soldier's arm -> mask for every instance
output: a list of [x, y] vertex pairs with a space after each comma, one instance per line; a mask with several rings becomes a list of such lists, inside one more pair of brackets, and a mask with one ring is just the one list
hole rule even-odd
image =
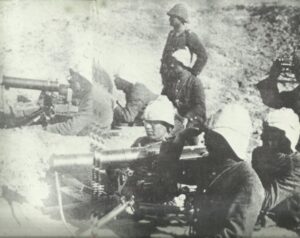
[[192, 87], [192, 96], [194, 101], [193, 105], [191, 109], [186, 115], [185, 117], [188, 118], [188, 127], [201, 127], [205, 124], [206, 118], [206, 112], [205, 95], [203, 86], [200, 80], [196, 78], [194, 83]]
[[87, 125], [89, 125], [92, 120], [93, 114], [93, 101], [91, 95], [87, 95], [86, 98], [84, 98], [79, 107], [79, 111], [76, 115], [64, 122], [49, 125], [46, 127], [46, 131], [53, 133], [64, 135], [76, 135], [80, 133]]
[[166, 51], [168, 50], [166, 50], [170, 43], [169, 43], [172, 33], [172, 31], [170, 31], [167, 37], [167, 39], [163, 50], [162, 59], [161, 60], [163, 61], [166, 55]]
[[278, 109], [284, 107], [284, 101], [280, 93], [277, 85], [277, 81], [272, 78], [269, 77], [261, 81], [257, 84], [257, 87], [260, 93], [263, 103], [268, 106], [273, 108]]
[[270, 70], [269, 76], [265, 79], [260, 82], [256, 85], [260, 93], [263, 103], [268, 106], [277, 109], [284, 107], [286, 107], [291, 108], [294, 102], [293, 93], [292, 91], [287, 91], [281, 92], [280, 93], [277, 85], [278, 81], [277, 80], [281, 73], [282, 69], [282, 67], [279, 61], [278, 60], [273, 63], [273, 64]]
[[129, 94], [134, 86], [134, 84], [130, 82], [125, 79], [121, 78], [120, 76], [116, 76], [114, 81], [117, 89], [120, 90], [122, 90], [126, 95]]
[[196, 76], [200, 74], [200, 73], [204, 67], [207, 61], [207, 55], [206, 51], [204, 47], [200, 41], [198, 37], [195, 33], [191, 32], [190, 31], [189, 36], [187, 42], [188, 47], [191, 51], [192, 53], [196, 54], [197, 58], [192, 68], [192, 74]]
[[114, 113], [114, 118], [115, 122], [120, 123], [133, 123], [138, 115], [141, 111], [143, 107], [143, 102], [141, 101], [135, 101], [127, 103], [126, 107], [122, 107], [119, 105], [115, 108]]
[[272, 196], [272, 200], [271, 206], [274, 207], [279, 204], [286, 199], [292, 196], [295, 192], [299, 190], [300, 176], [300, 158], [298, 153], [291, 155], [282, 154], [278, 154], [275, 162], [271, 161], [274, 163], [273, 170], [274, 168], [274, 181], [270, 190], [270, 196]]
[[266, 197], [263, 208], [267, 210], [273, 208], [287, 198], [292, 196], [293, 192], [299, 186], [300, 178], [300, 158], [298, 154], [292, 156], [280, 153], [274, 153], [267, 149], [261, 147], [254, 150], [252, 160], [252, 164], [253, 168], [256, 172], [260, 178], [265, 187], [266, 193]]

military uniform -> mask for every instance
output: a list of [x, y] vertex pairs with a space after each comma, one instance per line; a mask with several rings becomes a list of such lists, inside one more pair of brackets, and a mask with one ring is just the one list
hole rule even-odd
[[[257, 88], [259, 89], [263, 103], [268, 106], [272, 108], [279, 109], [283, 107], [289, 108], [292, 109], [298, 116], [300, 120], [300, 86], [298, 86], [294, 89], [290, 91], [285, 91], [281, 92], [280, 93], [277, 85], [277, 81], [273, 78], [272, 77], [268, 77], [257, 84]], [[300, 148], [300, 137], [299, 139], [297, 149], [299, 152]]]
[[268, 149], [263, 147], [258, 147], [253, 152], [252, 165], [261, 180], [264, 187], [266, 195], [263, 207], [262, 214], [266, 214], [270, 212], [274, 214], [272, 217], [278, 224], [288, 228], [292, 228], [299, 226], [300, 220], [299, 206], [300, 198], [300, 152], [295, 152], [290, 154], [276, 153], [272, 152]]
[[279, 92], [276, 79], [274, 79], [270, 77], [268, 77], [257, 84], [257, 87], [259, 90], [264, 104], [270, 107], [277, 109], [279, 109], [283, 107], [290, 108], [300, 117], [300, 86], [296, 87], [294, 90], [288, 91]]
[[264, 199], [264, 192], [263, 187], [255, 171], [244, 161], [237, 161], [231, 158], [220, 159], [209, 157], [202, 162], [198, 172], [199, 177], [197, 186], [197, 190], [195, 200], [195, 217], [193, 221], [193, 226], [198, 237], [250, 237], [252, 233]]
[[179, 49], [183, 49], [187, 46], [190, 51], [193, 57], [196, 57], [196, 60], [193, 66], [190, 70], [191, 73], [196, 76], [199, 75], [205, 65], [207, 61], [207, 56], [205, 48], [204, 48], [199, 39], [197, 35], [193, 32], [189, 30], [186, 30], [177, 36], [175, 31], [173, 29], [169, 34], [163, 52], [162, 58], [161, 73], [164, 74], [166, 65], [165, 66], [165, 61], [176, 51]]
[[141, 122], [141, 118], [144, 110], [150, 101], [155, 100], [158, 96], [150, 91], [144, 84], [138, 83], [133, 84], [128, 82], [127, 81], [126, 87], [122, 88], [126, 96], [126, 106], [122, 107], [119, 105], [115, 108], [114, 113], [114, 122], [115, 124], [122, 123], [133, 123], [140, 120]]
[[64, 135], [88, 135], [89, 129], [93, 126], [97, 126], [97, 128], [110, 129], [113, 118], [113, 101], [109, 93], [100, 86], [96, 84], [92, 86], [90, 82], [84, 78], [80, 76], [81, 87], [83, 84], [84, 88], [83, 93], [79, 96], [78, 101], [78, 113], [71, 118], [63, 122], [49, 125], [46, 128], [47, 131]]
[[158, 143], [158, 141], [150, 138], [147, 136], [142, 136], [144, 137], [140, 137], [137, 139], [136, 140], [132, 145], [131, 147], [142, 147], [156, 143]]
[[182, 77], [174, 80], [167, 83], [163, 89], [162, 94], [167, 96], [169, 99], [177, 109], [180, 116], [188, 119], [188, 127], [197, 127], [202, 128], [206, 120], [206, 113], [205, 98], [204, 89], [202, 84], [200, 80], [190, 73], [186, 72]]

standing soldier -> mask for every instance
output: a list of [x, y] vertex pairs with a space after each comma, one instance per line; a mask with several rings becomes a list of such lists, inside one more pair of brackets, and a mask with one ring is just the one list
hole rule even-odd
[[188, 11], [186, 6], [182, 4], [177, 4], [166, 13], [169, 17], [170, 24], [173, 28], [170, 32], [168, 36], [166, 44], [164, 48], [161, 63], [160, 73], [161, 73], [163, 85], [165, 85], [168, 81], [171, 76], [169, 74], [169, 70], [167, 66], [166, 61], [176, 50], [181, 49], [187, 47], [191, 53], [191, 60], [193, 60], [193, 57], [196, 56], [195, 63], [188, 70], [195, 76], [199, 75], [205, 65], [207, 61], [207, 56], [206, 51], [196, 34], [188, 29], [185, 24], [189, 22], [188, 15]]

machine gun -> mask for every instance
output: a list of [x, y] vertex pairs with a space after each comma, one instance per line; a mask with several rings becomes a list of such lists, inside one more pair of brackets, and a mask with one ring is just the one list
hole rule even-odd
[[[190, 202], [185, 203], [185, 209], [174, 206], [158, 203], [156, 199], [157, 193], [157, 180], [159, 176], [155, 167], [157, 161], [161, 143], [153, 144], [145, 147], [108, 150], [104, 150], [99, 146], [97, 146], [97, 140], [96, 135], [91, 135], [93, 152], [91, 153], [78, 155], [52, 155], [50, 166], [57, 171], [62, 171], [70, 167], [82, 165], [92, 165], [91, 178], [91, 182], [88, 186], [83, 185], [80, 189], [84, 188], [90, 195], [91, 203], [95, 204], [95, 213], [99, 220], [98, 227], [103, 225], [126, 209], [130, 207], [134, 214], [139, 216], [147, 214], [158, 215], [164, 215], [168, 213], [176, 214], [181, 213], [190, 212], [192, 206]], [[191, 162], [195, 162], [202, 159], [208, 155], [206, 148], [202, 146], [185, 146], [180, 157], [180, 161]], [[181, 185], [178, 192], [186, 195], [188, 201], [189, 194], [195, 191], [195, 187], [191, 190], [188, 186]]]
[[[0, 79], [0, 120], [0, 128], [8, 128], [38, 124], [46, 125], [48, 123], [54, 120], [60, 121], [72, 116], [78, 112], [78, 107], [72, 103], [72, 98], [73, 92], [69, 85], [60, 84], [56, 81], [38, 80], [6, 76], [3, 75]], [[37, 103], [34, 103], [27, 99], [22, 98], [14, 105], [8, 104], [4, 92], [10, 88], [38, 90], [42, 92], [41, 93]]]

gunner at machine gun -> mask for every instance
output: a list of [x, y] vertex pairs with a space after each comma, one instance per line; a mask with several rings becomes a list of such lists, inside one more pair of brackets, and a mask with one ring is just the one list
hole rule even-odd
[[[72, 100], [73, 92], [69, 85], [65, 84], [60, 84], [56, 81], [37, 80], [13, 77], [3, 75], [0, 80], [1, 91], [0, 108], [0, 115], [1, 119], [0, 128], [7, 128], [40, 124], [44, 126], [52, 121], [56, 117], [69, 117], [78, 111], [78, 107], [72, 104]], [[11, 105], [6, 102], [5, 94], [5, 90], [10, 88], [36, 90], [40, 90], [41, 92], [38, 102], [35, 104], [26, 98], [18, 96], [18, 103], [15, 105]]]
[[1, 127], [5, 128], [22, 126], [37, 125], [42, 125], [45, 130], [49, 132], [65, 135], [84, 135], [89, 133], [89, 128], [95, 126], [104, 130], [110, 128], [113, 118], [113, 101], [107, 92], [98, 85], [94, 85], [84, 76], [70, 68], [70, 76], [69, 85], [64, 85], [54, 81], [34, 80], [3, 76], [1, 85], [7, 88], [17, 88], [38, 90], [42, 91], [37, 105], [33, 105], [31, 109], [20, 113], [22, 117], [18, 118], [14, 112], [12, 107], [7, 109], [2, 96], [4, 110], [2, 110], [1, 121]]

